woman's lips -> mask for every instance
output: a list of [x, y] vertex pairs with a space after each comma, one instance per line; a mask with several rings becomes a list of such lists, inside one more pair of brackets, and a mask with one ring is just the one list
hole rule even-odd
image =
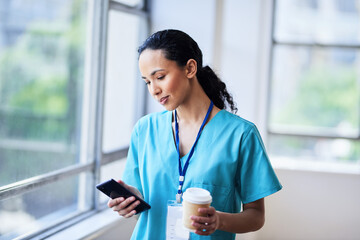
[[163, 97], [159, 100], [160, 104], [164, 105], [167, 101], [169, 97], [170, 96], [165, 96], [167, 97]]

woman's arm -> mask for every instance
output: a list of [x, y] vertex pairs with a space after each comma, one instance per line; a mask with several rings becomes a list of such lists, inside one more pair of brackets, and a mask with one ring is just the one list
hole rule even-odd
[[217, 211], [212, 207], [207, 209], [208, 208], [202, 208], [198, 211], [202, 213], [208, 214], [208, 217], [204, 217], [192, 216], [193, 224], [197, 229], [195, 233], [202, 235], [209, 235], [216, 231], [216, 230], [220, 230], [235, 233], [244, 233], [258, 230], [264, 225], [265, 219], [265, 215], [264, 198], [258, 200], [244, 205], [242, 213], [228, 213]]

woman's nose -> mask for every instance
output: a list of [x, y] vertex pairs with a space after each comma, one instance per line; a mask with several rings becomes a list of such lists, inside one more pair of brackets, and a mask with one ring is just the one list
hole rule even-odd
[[157, 94], [161, 93], [161, 89], [157, 84], [153, 83], [150, 85], [150, 93], [155, 96], [155, 95], [159, 95]]

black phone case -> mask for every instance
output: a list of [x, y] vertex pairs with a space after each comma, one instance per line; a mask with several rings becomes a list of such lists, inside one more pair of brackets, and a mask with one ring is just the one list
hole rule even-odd
[[142, 212], [151, 208], [151, 206], [142, 199], [135, 194], [129, 190], [127, 189], [119, 183], [112, 179], [111, 179], [107, 181], [96, 185], [96, 188], [108, 196], [113, 199], [120, 197], [124, 197], [125, 199], [129, 197], [134, 196], [138, 201], [139, 199], [140, 203], [136, 208], [135, 207], [136, 213], [138, 213]]

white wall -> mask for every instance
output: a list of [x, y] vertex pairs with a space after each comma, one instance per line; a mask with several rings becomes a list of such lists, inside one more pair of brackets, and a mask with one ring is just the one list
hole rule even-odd
[[256, 121], [256, 106], [258, 95], [254, 94], [257, 90], [258, 69], [260, 70], [258, 63], [259, 59], [259, 49], [260, 43], [259, 39], [260, 5], [260, 1], [246, 1], [228, 0], [224, 2], [223, 27], [222, 34], [221, 59], [219, 72], [226, 83], [229, 89], [233, 94], [239, 109], [238, 114], [243, 117], [251, 121]]
[[307, 239], [326, 240], [351, 240], [360, 239], [360, 206], [359, 202], [360, 196], [360, 176], [355, 174], [332, 173], [309, 171], [276, 169], [276, 171], [284, 187], [279, 193], [269, 197], [266, 202], [267, 213], [266, 223], [263, 229], [257, 232], [257, 239], [277, 240], [294, 239], [303, 240]]

